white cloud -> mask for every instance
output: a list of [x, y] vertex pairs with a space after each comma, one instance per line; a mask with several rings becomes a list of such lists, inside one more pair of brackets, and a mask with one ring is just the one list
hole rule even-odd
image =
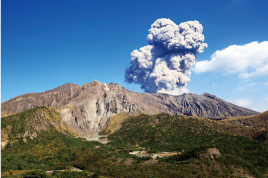
[[264, 85], [268, 85], [268, 82], [265, 82]]
[[240, 77], [245, 78], [256, 76], [263, 76], [268, 75], [268, 40], [260, 43], [256, 42], [252, 42], [244, 45], [232, 45], [222, 50], [218, 50], [214, 53], [213, 53], [210, 61], [207, 60], [203, 61], [197, 62], [193, 71], [198, 73], [214, 71], [224, 74], [238, 73]]
[[235, 103], [238, 105], [243, 107], [248, 106], [252, 103], [252, 101], [248, 99], [239, 99], [241, 100], [237, 100]]

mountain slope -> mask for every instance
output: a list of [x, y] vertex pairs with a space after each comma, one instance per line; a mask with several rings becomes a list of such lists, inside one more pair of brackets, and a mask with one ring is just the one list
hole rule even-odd
[[[213, 164], [219, 169], [218, 171], [222, 173], [229, 172], [228, 175], [221, 175], [199, 176], [202, 177], [230, 177], [230, 169], [234, 168], [241, 168], [248, 171], [252, 174], [258, 177], [262, 177], [261, 174], [267, 175], [268, 171], [268, 152], [267, 148], [268, 144], [253, 140], [240, 136], [228, 131], [227, 132], [211, 125], [212, 120], [201, 118], [193, 117], [177, 116], [165, 114], [151, 115], [142, 115], [130, 117], [122, 123], [122, 127], [107, 137], [113, 141], [108, 144], [121, 148], [128, 146], [137, 146], [144, 147], [147, 153], [169, 152], [173, 151], [179, 153], [164, 159], [160, 159], [161, 162], [166, 162], [180, 166], [184, 164], [192, 165], [197, 163], [201, 156], [205, 156], [206, 150], [209, 148], [215, 148], [220, 151], [221, 155]], [[200, 169], [200, 171], [207, 171], [210, 169]], [[234, 171], [232, 176], [235, 176]], [[211, 160], [208, 156], [207, 158]], [[185, 177], [190, 177], [189, 175]]]
[[82, 86], [69, 83], [54, 89], [40, 93], [31, 93], [19, 96], [1, 104], [1, 112], [2, 116], [20, 113], [28, 109], [39, 106], [53, 107], [59, 110], [63, 121], [73, 128], [77, 132], [82, 136], [86, 136], [90, 134], [95, 134], [105, 129], [108, 125], [112, 116], [115, 121], [117, 118], [118, 114], [122, 112], [127, 115], [136, 115], [142, 113], [152, 114], [161, 113], [166, 113], [176, 115], [182, 115], [206, 117], [246, 116], [258, 114], [258, 112], [234, 105], [212, 95], [206, 93], [202, 95], [198, 95], [190, 93], [177, 96], [162, 94], [136, 93], [137, 92], [130, 91], [117, 84], [110, 83], [109, 85], [103, 84], [95, 80], [90, 83], [86, 83]]
[[268, 129], [268, 111], [261, 113], [257, 115], [249, 116], [243, 116], [229, 117], [223, 118], [222, 117], [221, 122], [230, 123], [241, 125], [250, 126], [258, 127], [266, 129]]
[[[222, 118], [218, 124], [220, 125], [223, 126], [225, 124], [229, 125], [224, 127], [227, 129], [232, 130], [232, 132], [234, 132], [240, 135], [245, 136], [249, 138], [255, 139], [264, 142], [268, 142], [268, 111], [256, 115], [250, 116], [242, 116], [230, 117]], [[235, 130], [231, 128], [235, 126]], [[225, 123], [223, 124], [219, 124], [220, 123]]]
[[210, 117], [215, 117], [238, 116], [245, 116], [257, 114], [258, 112], [253, 111], [249, 109], [244, 108], [225, 101], [213, 95], [206, 93], [202, 94], [204, 95], [199, 95], [191, 93], [185, 93], [183, 94], [178, 96], [174, 96], [165, 94], [151, 94], [156, 97], [167, 106], [168, 106], [169, 110], [178, 115], [182, 114], [185, 115], [189, 116]]
[[65, 135], [72, 136], [78, 136], [78, 134], [67, 124], [63, 122], [58, 112], [54, 108], [40, 107], [36, 107], [18, 114], [12, 115], [7, 117], [1, 118], [1, 141], [3, 142], [10, 141], [14, 141], [20, 138], [24, 139], [29, 138], [43, 137], [45, 138], [49, 136], [55, 137], [60, 133]]

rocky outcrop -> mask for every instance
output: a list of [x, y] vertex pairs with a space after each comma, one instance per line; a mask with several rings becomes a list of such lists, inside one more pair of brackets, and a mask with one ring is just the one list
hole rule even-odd
[[219, 158], [221, 155], [220, 151], [218, 149], [214, 148], [210, 148], [204, 153], [202, 153], [197, 156], [199, 159], [204, 158], [211, 158], [209, 159]]
[[234, 105], [212, 95], [206, 93], [202, 95], [198, 95], [190, 93], [177, 96], [175, 96], [164, 94], [158, 94], [138, 93], [130, 91], [119, 85], [111, 83], [108, 85], [100, 83], [96, 80], [90, 83], [86, 83], [82, 86], [69, 83], [54, 89], [40, 93], [32, 93], [21, 95], [1, 104], [1, 115], [7, 115], [19, 113], [37, 106], [47, 106], [57, 108], [61, 114], [62, 120], [83, 136], [98, 133], [107, 127], [110, 117], [118, 114], [122, 112], [132, 115], [140, 113], [154, 114], [163, 112], [169, 114], [195, 116], [206, 117], [219, 117], [236, 116], [253, 115], [258, 114], [258, 112]]

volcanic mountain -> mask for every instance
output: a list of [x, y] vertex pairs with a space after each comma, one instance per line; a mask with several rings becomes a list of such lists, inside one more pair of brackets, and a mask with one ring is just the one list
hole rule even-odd
[[82, 86], [76, 84], [68, 83], [54, 89], [40, 93], [30, 93], [19, 96], [1, 104], [1, 116], [6, 116], [19, 113], [32, 108], [39, 106], [53, 107], [59, 111], [63, 120], [82, 136], [99, 133], [107, 127], [111, 119], [123, 115], [125, 118], [130, 115], [136, 115], [142, 113], [150, 114], [165, 113], [176, 115], [198, 116], [200, 117], [217, 118], [233, 116], [247, 116], [259, 114], [258, 112], [234, 105], [208, 93], [201, 95], [190, 93], [186, 93], [176, 96], [165, 94], [139, 93], [130, 91], [119, 85], [111, 83], [108, 86], [95, 80], [90, 83], [86, 83]]

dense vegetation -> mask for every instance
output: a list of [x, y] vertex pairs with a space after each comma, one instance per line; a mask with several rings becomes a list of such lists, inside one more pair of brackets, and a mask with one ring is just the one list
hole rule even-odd
[[[113, 134], [109, 135], [109, 140], [115, 140], [110, 144], [115, 146], [126, 145], [138, 145], [146, 148], [148, 152], [153, 152], [151, 153], [166, 151], [184, 151], [184, 153], [161, 161], [172, 163], [180, 163], [177, 161], [184, 161], [191, 158], [195, 158], [203, 151], [209, 148], [217, 148], [224, 155], [220, 160], [221, 163], [232, 163], [231, 165], [241, 166], [249, 170], [254, 174], [260, 176], [261, 173], [268, 172], [268, 145], [263, 143], [240, 136], [236, 136], [229, 132], [227, 133], [214, 127], [209, 126], [206, 122], [196, 118], [187, 118], [180, 116], [172, 116], [164, 114], [153, 116], [141, 115], [137, 117], [130, 118], [125, 122], [123, 123], [122, 128]], [[266, 138], [267, 132], [265, 131], [257, 137], [261, 140]]]
[[[10, 143], [2, 150], [1, 165], [2, 168], [1, 173], [2, 177], [89, 177], [101, 175], [105, 177], [231, 177], [252, 175], [256, 177], [265, 177], [268, 173], [268, 143], [256, 141], [229, 133], [211, 126], [204, 121], [196, 118], [185, 118], [181, 116], [173, 116], [165, 114], [153, 115], [155, 116], [143, 115], [128, 118], [122, 125], [122, 128], [107, 137], [113, 141], [106, 145], [100, 143], [95, 141], [88, 142], [81, 138], [80, 139], [68, 137], [64, 134], [60, 133], [53, 125], [48, 125], [48, 129], [39, 131], [36, 138], [24, 137], [19, 137], [18, 134], [22, 134], [25, 130], [21, 129], [20, 133], [10, 128], [9, 133]], [[182, 152], [180, 154], [165, 158], [158, 158], [157, 164], [147, 164], [144, 162], [152, 158], [148, 157], [139, 157], [128, 153], [132, 150], [141, 150], [144, 148], [149, 153], [168, 151]], [[32, 118], [37, 122], [39, 117], [30, 117], [24, 114], [20, 115], [15, 115], [18, 119], [21, 125], [20, 127], [12, 125], [14, 121], [4, 118], [1, 122], [4, 129], [9, 125], [17, 128], [26, 128], [25, 123], [19, 120], [28, 120]], [[217, 148], [223, 156], [216, 158], [197, 158], [199, 154], [205, 153], [208, 148]], [[81, 172], [74, 172], [68, 171], [72, 166], [85, 170]], [[39, 108], [31, 111], [34, 116], [42, 110], [46, 111], [46, 108]], [[68, 170], [64, 172], [55, 171], [51, 174], [44, 174], [49, 170]]]
[[192, 118], [188, 119], [181, 116], [171, 116], [167, 114], [163, 114], [152, 116], [142, 114], [138, 117], [130, 118], [127, 121], [123, 123], [121, 129], [114, 133], [109, 135], [108, 139], [115, 140], [111, 145], [134, 145], [146, 147], [148, 153], [154, 153], [164, 151], [177, 151], [186, 150], [190, 149], [194, 147], [203, 145], [204, 143], [208, 143], [212, 140], [223, 136], [223, 133], [217, 129], [209, 126], [204, 122], [196, 118]]
[[[54, 108], [42, 107], [36, 107], [18, 114], [9, 116], [7, 117], [1, 118], [1, 138], [3, 142], [8, 140], [12, 142], [20, 138], [36, 137], [38, 134], [38, 138], [41, 139], [45, 137], [44, 139], [49, 136], [55, 136], [59, 133], [62, 133], [68, 136], [74, 136], [75, 132], [66, 125], [68, 124], [63, 123], [59, 114]], [[56, 123], [59, 127], [53, 127]]]

